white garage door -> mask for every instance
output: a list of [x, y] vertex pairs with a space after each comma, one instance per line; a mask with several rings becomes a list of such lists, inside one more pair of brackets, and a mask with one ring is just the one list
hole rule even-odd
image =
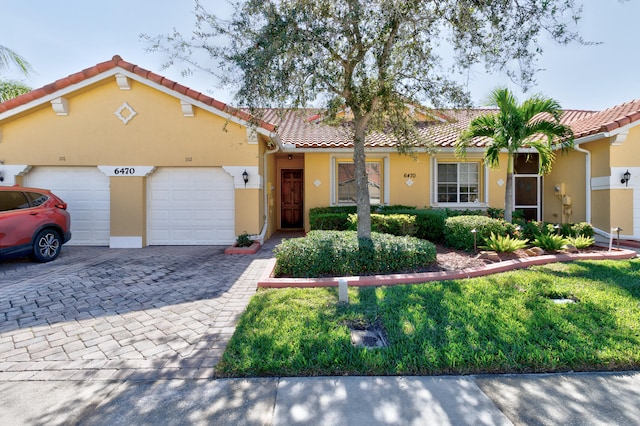
[[235, 239], [234, 198], [234, 187], [233, 178], [220, 168], [159, 168], [148, 177], [147, 186], [148, 214], [148, 245], [224, 245], [233, 243]]
[[36, 187], [49, 189], [67, 203], [71, 218], [71, 224], [72, 238], [68, 244], [73, 245], [109, 245], [110, 233], [110, 203], [109, 178], [95, 167], [34, 167], [25, 177], [24, 181], [26, 186]]

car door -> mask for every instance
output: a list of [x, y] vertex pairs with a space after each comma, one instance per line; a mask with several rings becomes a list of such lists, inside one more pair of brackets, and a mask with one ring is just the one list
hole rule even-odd
[[31, 208], [28, 200], [24, 193], [20, 191], [0, 191], [0, 248], [4, 251], [15, 251], [13, 250], [4, 250], [12, 248], [16, 249], [30, 245], [32, 240], [34, 231], [38, 229], [42, 220], [40, 212], [41, 209], [37, 207]]

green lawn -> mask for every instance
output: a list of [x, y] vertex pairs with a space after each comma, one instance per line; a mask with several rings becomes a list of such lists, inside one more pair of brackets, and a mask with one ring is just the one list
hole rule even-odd
[[[284, 289], [259, 291], [252, 299], [237, 328], [218, 367], [220, 376], [382, 375], [412, 375], [607, 370], [639, 369], [640, 365], [640, 259], [621, 261], [583, 261], [553, 264], [480, 278], [391, 287], [349, 289], [350, 305], [338, 304], [337, 288], [317, 289]], [[390, 347], [382, 349], [355, 348], [351, 345], [348, 324], [373, 322], [377, 319], [383, 324]], [[577, 303], [556, 305], [551, 298], [572, 297]]]

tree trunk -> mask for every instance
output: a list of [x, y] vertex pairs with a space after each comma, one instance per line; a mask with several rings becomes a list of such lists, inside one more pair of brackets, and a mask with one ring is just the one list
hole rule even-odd
[[357, 231], [359, 240], [364, 240], [371, 241], [371, 213], [368, 180], [365, 157], [365, 130], [366, 124], [364, 119], [355, 117], [354, 122], [355, 127], [354, 142], [354, 155], [353, 157], [355, 169], [356, 189], [356, 196], [358, 223]]
[[515, 154], [508, 153], [508, 157], [507, 170], [505, 190], [505, 196], [504, 219], [506, 222], [511, 223], [512, 221], [512, 216], [514, 208], [513, 189], [513, 183], [514, 161]]

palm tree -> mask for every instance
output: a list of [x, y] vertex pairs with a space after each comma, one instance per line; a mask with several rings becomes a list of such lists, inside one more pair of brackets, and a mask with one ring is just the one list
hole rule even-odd
[[21, 56], [10, 49], [4, 46], [0, 45], [0, 72], [7, 69], [12, 65], [16, 66], [21, 70], [24, 75], [29, 75], [32, 70], [31, 65]]
[[30, 87], [18, 81], [11, 80], [7, 81], [0, 80], [0, 103], [16, 97], [22, 94], [27, 93], [31, 91]]
[[472, 120], [468, 127], [459, 137], [455, 146], [456, 155], [463, 158], [466, 156], [466, 149], [474, 138], [483, 137], [489, 138], [484, 159], [488, 166], [493, 169], [499, 168], [500, 152], [506, 152], [508, 156], [505, 196], [504, 217], [506, 221], [511, 222], [513, 209], [513, 184], [514, 162], [517, 152], [526, 146], [535, 149], [539, 155], [539, 174], [549, 174], [555, 157], [554, 149], [568, 150], [573, 148], [573, 134], [570, 128], [558, 122], [563, 111], [556, 100], [538, 95], [532, 97], [520, 104], [512, 93], [506, 87], [493, 90], [489, 98], [490, 105], [498, 107], [498, 111], [494, 114], [483, 115]]

